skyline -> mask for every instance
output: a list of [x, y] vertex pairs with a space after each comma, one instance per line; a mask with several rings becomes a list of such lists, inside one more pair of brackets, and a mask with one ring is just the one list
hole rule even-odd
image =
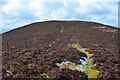
[[2, 26], [2, 30], [1, 33], [6, 32], [13, 29], [24, 26], [25, 25], [35, 22], [47, 21], [52, 20], [72, 20], [89, 21], [96, 22], [111, 26], [118, 27], [118, 0], [115, 0], [113, 3], [111, 0], [103, 1], [103, 0], [98, 2], [97, 0], [88, 0], [84, 1], [76, 0], [77, 1], [70, 0], [72, 1], [64, 0], [60, 1], [52, 0], [54, 1], [31, 0], [27, 1], [21, 0], [13, 0], [15, 1], [8, 0], [4, 0], [0, 2], [1, 12], [1, 16], [0, 25]]

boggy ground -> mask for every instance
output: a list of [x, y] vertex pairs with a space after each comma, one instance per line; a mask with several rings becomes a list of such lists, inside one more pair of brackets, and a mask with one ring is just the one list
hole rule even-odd
[[118, 28], [114, 28], [110, 26], [100, 24], [91, 22], [67, 21], [69, 22], [59, 21], [49, 21], [47, 22], [35, 23], [27, 25], [18, 29], [2, 34], [3, 36], [3, 41], [2, 46], [3, 44], [2, 63], [2, 69], [3, 77], [8, 78], [12, 77], [19, 78], [28, 78], [26, 77], [33, 78], [44, 78], [52, 76], [55, 77], [51, 79], [69, 78], [73, 78], [76, 80], [83, 79], [87, 80], [88, 79], [86, 74], [82, 72], [70, 70], [68, 69], [61, 69], [56, 66], [55, 63], [66, 60], [73, 62], [78, 59], [86, 55], [80, 55], [76, 54], [75, 55], [76, 51], [68, 49], [68, 45], [71, 44], [77, 43], [88, 50], [89, 52], [94, 54], [93, 56], [96, 67], [100, 72], [99, 78], [109, 79], [112, 78], [112, 79], [119, 78], [119, 74], [118, 65], [119, 67], [118, 50], [119, 45], [118, 38]]

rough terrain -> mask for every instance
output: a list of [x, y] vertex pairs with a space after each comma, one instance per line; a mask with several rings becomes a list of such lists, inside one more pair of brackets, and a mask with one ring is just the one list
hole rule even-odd
[[[3, 75], [1, 75], [5, 78], [34, 78], [46, 78], [47, 76], [51, 76], [55, 77], [51, 79], [58, 79], [62, 80], [63, 78], [67, 78], [71, 79], [71, 75], [74, 80], [78, 80], [80, 79], [85, 80], [83, 79], [88, 80], [87, 76], [85, 73], [77, 71], [78, 70], [63, 69], [57, 68], [59, 67], [54, 64], [56, 63], [64, 60], [68, 60], [72, 62], [75, 60], [79, 59], [83, 56], [86, 56], [84, 55], [79, 55], [74, 53], [78, 52], [76, 50], [68, 49], [68, 45], [73, 44], [79, 44], [83, 47], [87, 49], [89, 52], [94, 54], [93, 59], [94, 57], [94, 62], [96, 65], [96, 69], [100, 70], [100, 74], [98, 78], [110, 79], [111, 78], [115, 79], [119, 78], [119, 72], [118, 65], [119, 67], [118, 51], [118, 47], [120, 46], [118, 41], [119, 28], [115, 28], [111, 26], [101, 24], [92, 22], [76, 21], [50, 21], [46, 22], [41, 22], [30, 24], [14, 30], [2, 34], [3, 38], [2, 47], [3, 52], [2, 55], [2, 69]], [[6, 71], [9, 70], [8, 72]]]

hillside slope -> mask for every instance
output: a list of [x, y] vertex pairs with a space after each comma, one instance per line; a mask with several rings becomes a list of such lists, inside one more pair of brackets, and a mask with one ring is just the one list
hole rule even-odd
[[[118, 51], [118, 28], [116, 28], [109, 26], [97, 23], [92, 22], [76, 21], [46, 21], [48, 22], [43, 22], [33, 23], [14, 30], [2, 34], [3, 38], [2, 49], [3, 49], [3, 53], [2, 57], [3, 61], [3, 67], [4, 77], [7, 75], [6, 71], [8, 67], [8, 66], [12, 65], [16, 62], [22, 65], [16, 68], [20, 70], [16, 70], [15, 74], [19, 75], [17, 77], [28, 77], [33, 73], [33, 74], [37, 73], [39, 77], [43, 75], [43, 73], [50, 74], [52, 75], [50, 76], [57, 76], [56, 72], [57, 74], [58, 72], [58, 76], [61, 76], [61, 74], [64, 74], [71, 73], [68, 75], [73, 75], [77, 72], [69, 73], [72, 71], [68, 70], [64, 70], [56, 68], [54, 65], [57, 62], [64, 59], [71, 61], [73, 61], [81, 57], [82, 56], [74, 54], [74, 50], [72, 51], [67, 50], [69, 45], [74, 44], [79, 44], [89, 52], [94, 54], [93, 57], [95, 65], [96, 63], [96, 67], [100, 72], [99, 78], [118, 78]], [[35, 70], [39, 71], [35, 73], [33, 69], [32, 71], [28, 69], [28, 73], [23, 73], [27, 70], [25, 67], [30, 63], [34, 64], [36, 68], [35, 69]], [[78, 76], [76, 77], [87, 78], [86, 74], [79, 72], [78, 71], [77, 73], [82, 76]], [[33, 78], [37, 75], [32, 75]], [[66, 54], [66, 53], [70, 53], [71, 54]], [[19, 74], [20, 72], [21, 70], [21, 74]], [[40, 71], [43, 70], [43, 72]]]

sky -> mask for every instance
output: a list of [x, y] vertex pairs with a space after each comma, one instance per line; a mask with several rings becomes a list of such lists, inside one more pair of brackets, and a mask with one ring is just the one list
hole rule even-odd
[[3, 33], [16, 28], [29, 24], [34, 22], [38, 22], [52, 20], [74, 20], [87, 21], [91, 21], [100, 23], [113, 26], [116, 27], [118, 27], [118, 1], [120, 0], [98, 0], [100, 1], [96, 0], [1, 0], [0, 3], [0, 23], [0, 32]]

